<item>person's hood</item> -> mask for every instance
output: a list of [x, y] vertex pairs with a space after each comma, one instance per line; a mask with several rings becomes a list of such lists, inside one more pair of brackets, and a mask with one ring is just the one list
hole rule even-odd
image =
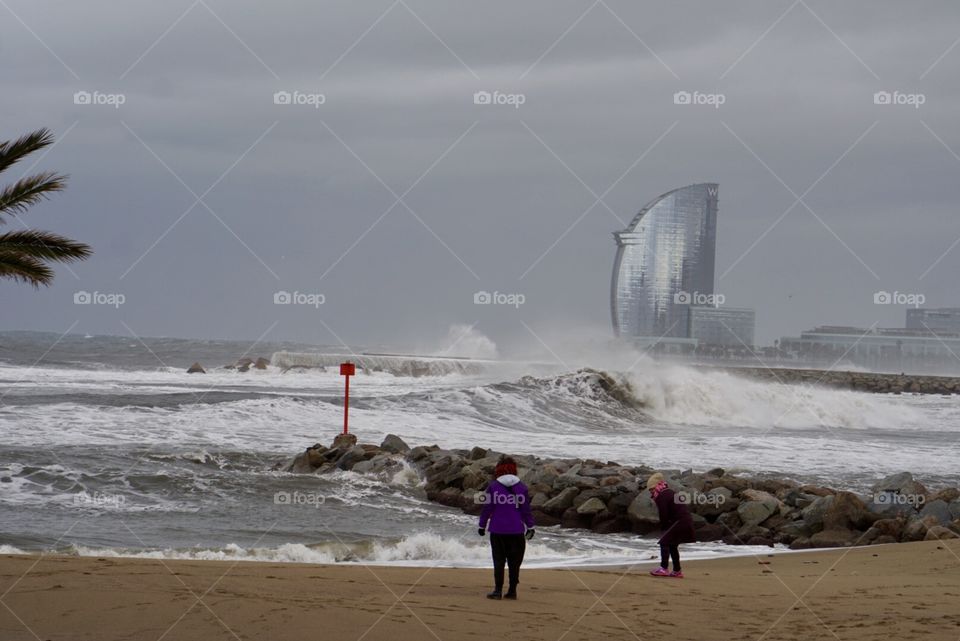
[[496, 479], [498, 483], [507, 487], [511, 487], [521, 482], [518, 476], [511, 474], [507, 474], [501, 476]]

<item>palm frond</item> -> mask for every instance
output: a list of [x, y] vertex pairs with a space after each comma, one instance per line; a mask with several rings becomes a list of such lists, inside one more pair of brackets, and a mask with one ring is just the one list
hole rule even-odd
[[18, 256], [26, 259], [43, 261], [70, 262], [82, 260], [92, 255], [92, 249], [87, 245], [51, 232], [35, 230], [23, 230], [0, 234], [0, 262], [11, 256]]
[[0, 279], [8, 278], [17, 281], [29, 284], [36, 288], [42, 285], [49, 286], [54, 278], [54, 271], [40, 260], [26, 256], [4, 253], [0, 253]]
[[[38, 174], [23, 178], [11, 185], [7, 186], [0, 191], [0, 214], [19, 214], [25, 212], [28, 208], [49, 197], [49, 194], [63, 190], [66, 184], [66, 177], [52, 172], [43, 172]], [[0, 224], [4, 223], [0, 217]]]
[[0, 143], [0, 172], [2, 172], [31, 153], [53, 144], [55, 138], [48, 128], [42, 128], [21, 137], [13, 141], [7, 141]]

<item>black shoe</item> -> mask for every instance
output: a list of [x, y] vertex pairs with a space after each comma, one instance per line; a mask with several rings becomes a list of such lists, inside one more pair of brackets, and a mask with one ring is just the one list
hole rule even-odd
[[515, 590], [511, 590], [506, 593], [503, 597], [504, 599], [515, 600], [517, 599], [517, 593]]
[[490, 599], [497, 600], [501, 600], [503, 597], [502, 592], [499, 590], [495, 590], [487, 594], [487, 598]]

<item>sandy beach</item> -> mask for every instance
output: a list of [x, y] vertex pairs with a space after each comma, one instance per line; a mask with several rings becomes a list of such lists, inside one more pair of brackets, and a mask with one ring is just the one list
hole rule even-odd
[[258, 639], [276, 641], [385, 639], [391, 640], [515, 638], [535, 640], [618, 639], [921, 639], [955, 641], [960, 637], [960, 541], [953, 540], [688, 562], [683, 580], [648, 577], [649, 560], [629, 569], [525, 570], [518, 602], [485, 600], [491, 577], [487, 570], [344, 566], [8, 555], [0, 558], [0, 637], [6, 641], [65, 640]]

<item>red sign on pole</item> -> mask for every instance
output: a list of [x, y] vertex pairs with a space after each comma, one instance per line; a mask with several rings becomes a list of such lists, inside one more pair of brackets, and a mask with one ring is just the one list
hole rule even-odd
[[340, 374], [345, 377], [344, 415], [344, 421], [343, 434], [348, 434], [348, 418], [349, 396], [349, 384], [350, 376], [355, 375], [355, 364], [350, 362], [345, 362], [340, 365]]

